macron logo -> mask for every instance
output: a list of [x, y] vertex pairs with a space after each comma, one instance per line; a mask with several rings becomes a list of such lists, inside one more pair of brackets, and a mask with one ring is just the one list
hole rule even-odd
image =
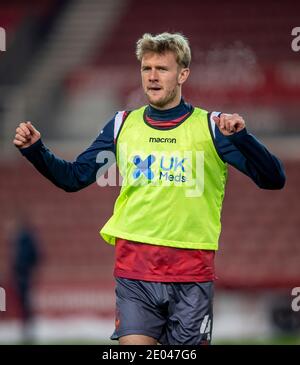
[[154, 137], [150, 137], [149, 140], [150, 143], [176, 143], [176, 138], [166, 138]]

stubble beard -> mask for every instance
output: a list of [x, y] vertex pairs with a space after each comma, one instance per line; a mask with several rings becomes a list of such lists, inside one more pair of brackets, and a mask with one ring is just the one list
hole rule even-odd
[[146, 94], [149, 104], [150, 104], [155, 107], [162, 109], [163, 108], [167, 105], [174, 101], [177, 95], [176, 88], [175, 88], [169, 92], [166, 96], [161, 98], [161, 99], [156, 100], [152, 100], [151, 96], [147, 93]]

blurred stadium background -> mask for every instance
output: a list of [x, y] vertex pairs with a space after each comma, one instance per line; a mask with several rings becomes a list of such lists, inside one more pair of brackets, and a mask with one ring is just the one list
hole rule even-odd
[[216, 264], [218, 279], [216, 283], [214, 343], [300, 343], [300, 312], [291, 311], [292, 288], [300, 286], [300, 194], [300, 123], [299, 118], [300, 82], [300, 53], [292, 50], [292, 29], [300, 25], [300, 2], [270, 0], [246, 2], [237, 0], [220, 1], [126, 0], [0, 0], [0, 26], [6, 30], [6, 51], [0, 51], [0, 285], [6, 292], [6, 311], [0, 312], [0, 343], [22, 343], [20, 306], [16, 298], [12, 273], [13, 241], [20, 214], [25, 215], [32, 224], [42, 253], [42, 260], [35, 273], [32, 291], [34, 311], [33, 333], [35, 343], [105, 343], [113, 329], [114, 315], [113, 248], [101, 241], [97, 232], [111, 214], [118, 187], [101, 188], [95, 184], [77, 194], [70, 194], [59, 190], [33, 169], [12, 144], [15, 128], [20, 121], [31, 120], [41, 132], [46, 145], [60, 157], [72, 160], [91, 142], [116, 111], [141, 105], [144, 101], [140, 86], [139, 65], [134, 55], [136, 41], [144, 32], [178, 31], [189, 37], [193, 53], [191, 77], [183, 89], [185, 99], [206, 109], [240, 113], [246, 120], [248, 129], [260, 138], [285, 164], [287, 183], [283, 191], [261, 191], [249, 180], [231, 168], [223, 212], [223, 230]]

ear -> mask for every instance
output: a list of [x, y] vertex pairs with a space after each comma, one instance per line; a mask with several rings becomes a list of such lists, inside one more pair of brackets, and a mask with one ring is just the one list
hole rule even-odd
[[190, 73], [190, 69], [188, 68], [182, 68], [179, 73], [178, 78], [178, 85], [182, 85], [187, 79]]

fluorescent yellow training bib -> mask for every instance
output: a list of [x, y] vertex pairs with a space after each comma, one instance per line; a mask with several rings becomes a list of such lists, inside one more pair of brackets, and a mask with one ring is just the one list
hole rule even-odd
[[117, 140], [117, 161], [123, 180], [121, 191], [115, 203], [113, 215], [104, 226], [100, 232], [105, 241], [111, 244], [115, 244], [115, 239], [119, 238], [156, 245], [184, 248], [217, 250], [221, 227], [220, 218], [223, 198], [227, 175], [227, 165], [221, 160], [216, 151], [208, 125], [208, 112], [196, 107], [186, 119], [174, 128], [165, 130], [157, 129], [147, 124], [144, 118], [145, 106], [131, 112], [125, 121]]

